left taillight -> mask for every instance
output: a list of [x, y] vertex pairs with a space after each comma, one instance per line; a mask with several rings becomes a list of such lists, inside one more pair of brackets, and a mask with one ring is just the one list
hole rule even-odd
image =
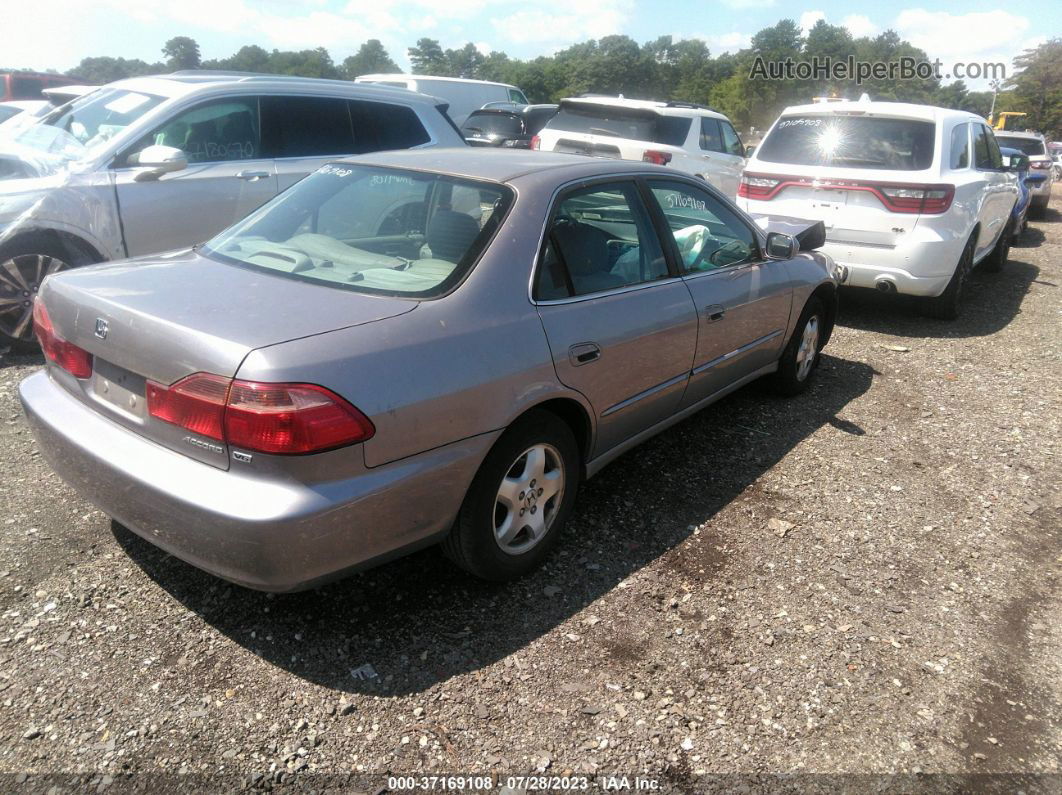
[[529, 146], [531, 150], [540, 150], [541, 146], [541, 139], [539, 135], [535, 135], [531, 137]]
[[226, 378], [208, 373], [196, 373], [169, 386], [147, 382], [147, 410], [154, 417], [245, 450], [284, 455], [315, 453], [367, 440], [374, 435], [375, 428], [366, 416], [343, 398], [319, 385], [296, 383], [265, 383]]
[[81, 379], [89, 378], [92, 374], [92, 355], [81, 348], [65, 340], [56, 333], [42, 301], [39, 297], [34, 302], [33, 313], [34, 331], [46, 358], [75, 377]]
[[658, 150], [644, 150], [642, 158], [643, 162], [647, 162], [658, 165], [666, 165], [670, 163], [672, 159], [672, 153]]

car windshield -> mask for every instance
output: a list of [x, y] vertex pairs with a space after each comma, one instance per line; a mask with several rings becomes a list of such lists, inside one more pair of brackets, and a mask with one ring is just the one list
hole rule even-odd
[[1042, 156], [1046, 154], [1046, 148], [1044, 142], [1040, 140], [1020, 137], [1014, 137], [996, 133], [996, 139], [998, 144], [1002, 147], [1007, 147], [1016, 149], [1027, 155], [1034, 156]]
[[435, 174], [348, 164], [328, 164], [205, 245], [204, 253], [221, 261], [256, 268], [287, 277], [361, 292], [422, 298], [438, 296], [457, 284], [475, 263], [503, 219], [514, 193], [506, 186]]
[[545, 129], [576, 133], [609, 136], [682, 147], [685, 142], [691, 123], [691, 118], [661, 115], [649, 109], [620, 107], [590, 103], [562, 104], [556, 115], [545, 125]]
[[56, 165], [93, 156], [115, 136], [165, 99], [160, 96], [121, 89], [100, 89], [52, 111], [37, 123], [20, 130], [12, 139], [17, 144], [55, 161]]
[[505, 137], [518, 136], [523, 134], [523, 126], [521, 118], [516, 113], [501, 113], [493, 112], [487, 113], [473, 112], [462, 126], [461, 131], [466, 136], [484, 136], [493, 134]]
[[823, 114], [782, 117], [757, 151], [756, 158], [761, 161], [799, 165], [907, 171], [928, 169], [933, 160], [935, 129], [934, 122], [916, 120]]

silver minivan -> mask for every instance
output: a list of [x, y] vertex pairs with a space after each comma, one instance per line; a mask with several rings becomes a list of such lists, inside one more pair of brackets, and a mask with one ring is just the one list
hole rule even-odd
[[188, 247], [213, 236], [336, 156], [439, 145], [464, 146], [463, 140], [445, 116], [445, 106], [433, 98], [398, 89], [315, 79], [202, 72], [183, 72], [117, 81], [58, 109], [0, 144], [0, 348], [32, 346], [32, 300], [45, 276], [64, 268]]

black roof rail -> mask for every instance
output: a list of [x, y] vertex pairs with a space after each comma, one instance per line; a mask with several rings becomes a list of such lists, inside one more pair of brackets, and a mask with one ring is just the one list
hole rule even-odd
[[667, 107], [688, 108], [706, 110], [712, 112], [718, 112], [712, 107], [702, 104], [685, 101], [674, 100], [670, 100], [665, 103], [666, 108]]

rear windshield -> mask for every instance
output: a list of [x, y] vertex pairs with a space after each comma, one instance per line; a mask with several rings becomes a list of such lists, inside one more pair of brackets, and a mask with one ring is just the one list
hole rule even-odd
[[578, 105], [562, 105], [556, 115], [545, 125], [545, 129], [584, 134], [610, 136], [674, 146], [681, 146], [685, 143], [691, 123], [691, 118], [665, 116], [648, 109], [618, 107], [586, 103]]
[[995, 137], [998, 144], [1002, 147], [1007, 147], [1019, 150], [1024, 154], [1032, 156], [1042, 156], [1046, 154], [1046, 149], [1043, 141], [1035, 139], [1008, 136], [1003, 134], [996, 133]]
[[911, 171], [928, 169], [933, 162], [935, 127], [933, 122], [914, 120], [827, 115], [783, 116], [756, 152], [757, 160], [784, 164]]
[[523, 124], [521, 118], [515, 114], [503, 113], [485, 113], [475, 112], [470, 115], [460, 129], [465, 136], [482, 136], [494, 134], [501, 136], [518, 136], [523, 134]]
[[244, 220], [206, 244], [204, 252], [221, 261], [269, 271], [289, 277], [368, 293], [427, 298], [442, 294], [460, 281], [474, 264], [500, 224], [513, 198], [508, 186], [420, 172], [345, 164], [328, 164], [295, 185]]

